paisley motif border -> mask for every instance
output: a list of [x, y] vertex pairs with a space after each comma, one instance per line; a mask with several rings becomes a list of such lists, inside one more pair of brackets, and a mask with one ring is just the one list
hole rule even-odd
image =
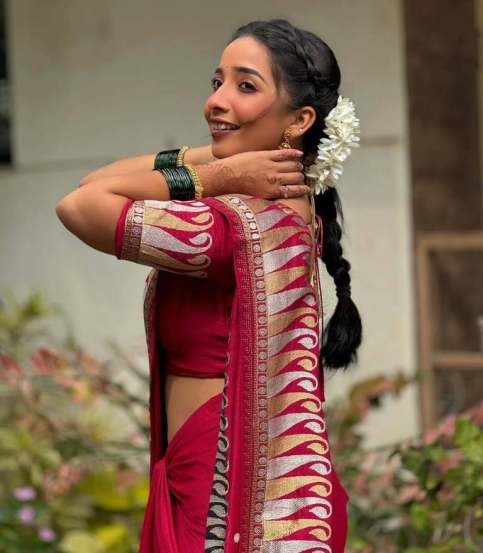
[[[318, 363], [320, 332], [318, 297], [309, 279], [312, 242], [310, 232], [300, 216], [292, 210], [272, 206], [264, 200], [239, 196], [227, 196], [216, 198], [237, 213], [238, 230], [243, 232], [247, 257], [237, 269], [247, 271], [242, 279], [245, 316], [241, 318], [241, 334], [251, 338], [242, 347], [245, 376], [247, 411], [253, 418], [243, 421], [244, 437], [251, 441], [242, 465], [244, 471], [242, 482], [249, 487], [244, 489], [237, 537], [243, 553], [299, 553], [316, 549], [330, 553], [333, 529], [331, 496], [334, 492], [335, 475], [331, 475], [332, 466], [322, 404], [324, 398]], [[233, 551], [228, 544], [223, 544], [219, 551]]]

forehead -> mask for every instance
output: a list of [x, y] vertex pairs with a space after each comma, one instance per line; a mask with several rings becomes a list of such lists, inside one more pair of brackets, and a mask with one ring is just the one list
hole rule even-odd
[[224, 71], [231, 70], [231, 66], [247, 66], [258, 70], [267, 82], [273, 82], [269, 53], [265, 46], [251, 36], [244, 36], [233, 41], [225, 47], [220, 59], [219, 65]]

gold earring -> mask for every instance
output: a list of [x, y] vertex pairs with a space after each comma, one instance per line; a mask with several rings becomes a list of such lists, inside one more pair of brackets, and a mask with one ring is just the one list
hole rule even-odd
[[285, 129], [283, 135], [283, 139], [279, 146], [278, 145], [278, 149], [287, 149], [292, 148], [292, 147], [289, 141], [291, 137], [291, 132], [289, 128]]

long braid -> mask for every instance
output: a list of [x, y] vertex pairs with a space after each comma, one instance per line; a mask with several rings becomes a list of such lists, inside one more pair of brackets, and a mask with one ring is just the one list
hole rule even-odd
[[[350, 271], [351, 265], [348, 260], [343, 257], [343, 249], [341, 245], [342, 229], [337, 220], [338, 214], [343, 224], [343, 211], [339, 195], [335, 187], [328, 187], [323, 194], [315, 196], [315, 208], [323, 223], [322, 259], [328, 272], [333, 278], [336, 289], [337, 303], [336, 308], [325, 329], [321, 351], [321, 356], [327, 368], [346, 368], [351, 363], [357, 361], [357, 349], [362, 339], [362, 326], [359, 313], [351, 297], [351, 282]], [[339, 94], [338, 85], [328, 78], [323, 76], [315, 64], [308, 46], [310, 42], [303, 36], [304, 32], [295, 29], [294, 35], [294, 46], [297, 53], [304, 61], [307, 67], [308, 77], [314, 87], [314, 105], [321, 108], [320, 120], [323, 121], [332, 108], [336, 105]]]
[[341, 204], [337, 189], [330, 187], [321, 195], [315, 196], [316, 210], [323, 222], [323, 232], [322, 259], [328, 272], [334, 280], [338, 301], [334, 312], [324, 332], [324, 342], [321, 350], [321, 354], [328, 368], [346, 367], [352, 362], [358, 361], [356, 350], [362, 339], [362, 326], [358, 310], [351, 297], [350, 262], [343, 257], [343, 250], [340, 242], [342, 235], [342, 230], [337, 220], [338, 213], [343, 218]]

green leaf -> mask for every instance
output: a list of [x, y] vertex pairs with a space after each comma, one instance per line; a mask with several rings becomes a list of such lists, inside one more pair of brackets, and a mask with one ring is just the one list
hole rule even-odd
[[94, 531], [97, 538], [102, 544], [106, 552], [121, 553], [126, 551], [126, 545], [128, 545], [128, 541], [129, 535], [126, 527], [119, 524], [111, 524], [109, 525], [101, 526]]
[[128, 511], [135, 505], [133, 499], [130, 489], [121, 489], [118, 484], [115, 470], [111, 468], [106, 469], [89, 475], [78, 484], [78, 489], [90, 495], [94, 500], [97, 506], [110, 511]]
[[428, 532], [431, 528], [431, 524], [428, 509], [425, 505], [418, 504], [411, 505], [410, 513], [412, 525], [417, 532]]
[[59, 545], [61, 551], [65, 553], [104, 553], [105, 549], [101, 542], [91, 533], [83, 531], [74, 530], [67, 533], [66, 534]]
[[483, 466], [483, 430], [467, 418], [461, 417], [456, 421], [455, 441], [469, 460]]
[[433, 461], [439, 461], [445, 458], [447, 454], [446, 450], [440, 445], [436, 444], [428, 447], [427, 454], [428, 452], [428, 458], [432, 460]]
[[455, 437], [455, 441], [460, 447], [464, 447], [465, 445], [478, 438], [479, 435], [481, 435], [481, 431], [472, 421], [465, 417], [459, 417], [456, 422]]
[[131, 495], [134, 506], [138, 506], [144, 508], [147, 502], [149, 494], [149, 481], [147, 478], [143, 478], [142, 480], [132, 487], [131, 491]]

